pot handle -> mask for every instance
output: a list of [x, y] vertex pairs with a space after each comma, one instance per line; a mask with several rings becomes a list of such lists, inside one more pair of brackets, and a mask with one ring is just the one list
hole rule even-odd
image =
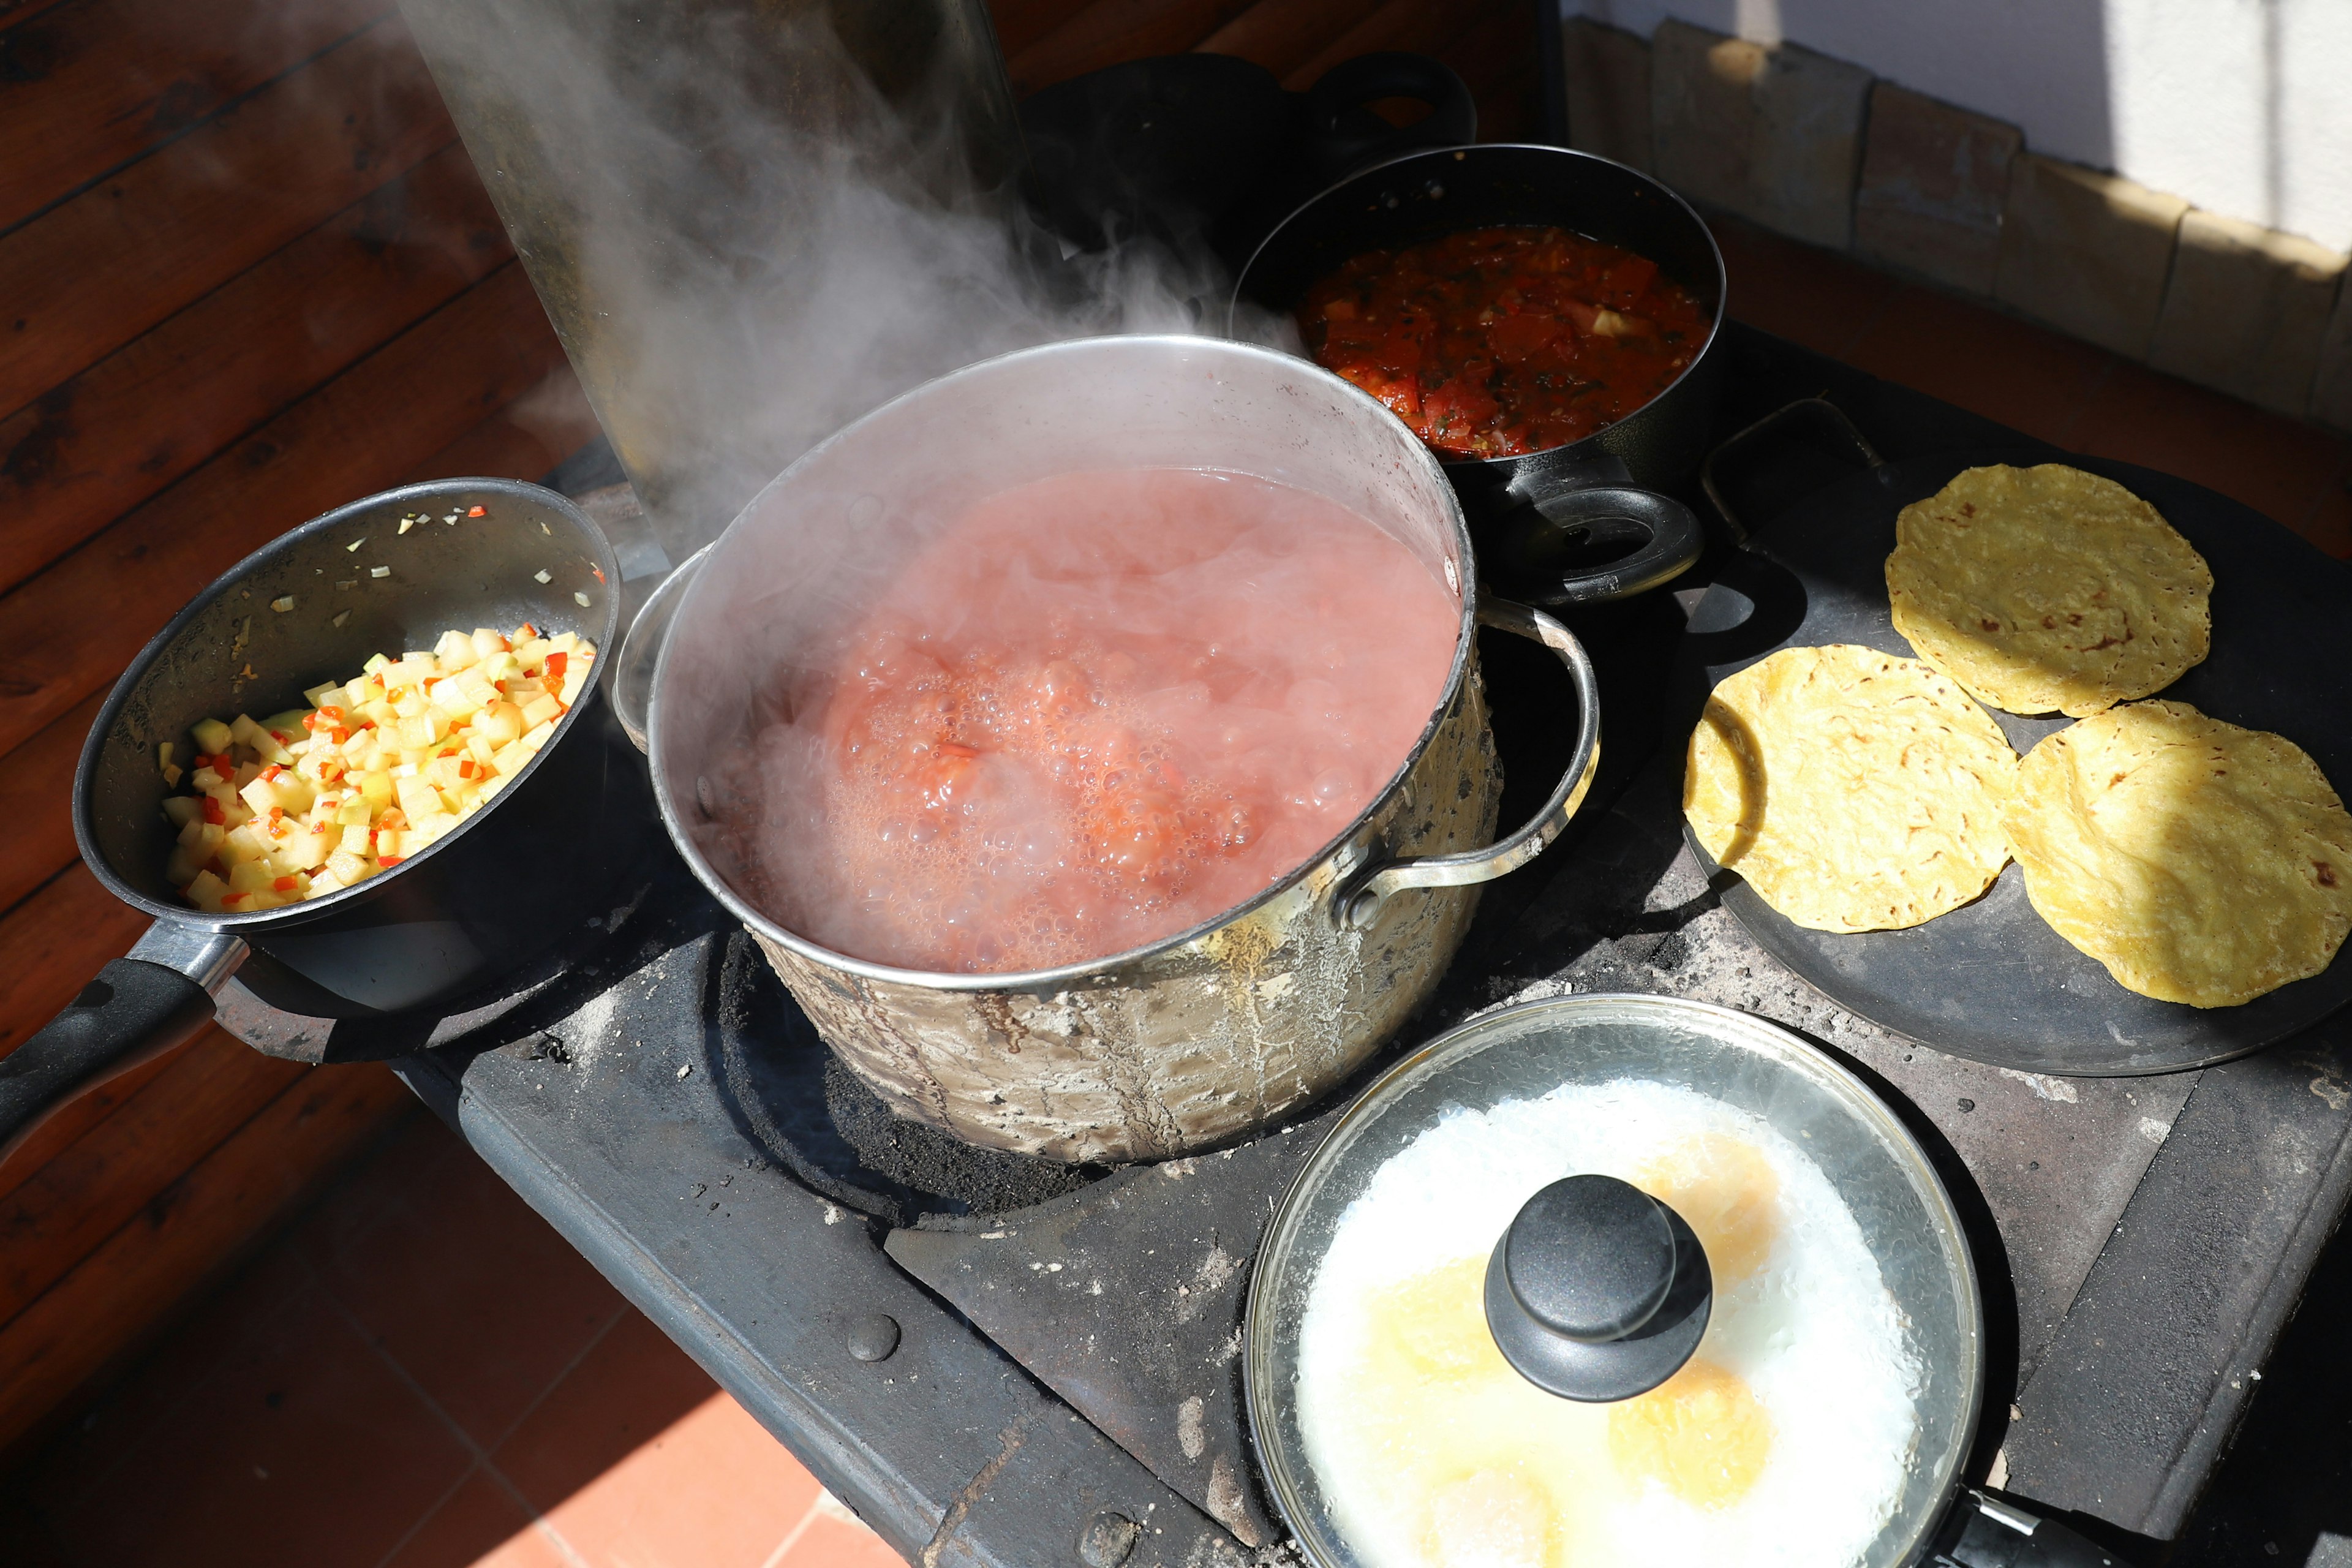
[[2129, 1568], [2121, 1560], [2080, 1533], [1985, 1492], [1970, 1489], [1956, 1500], [1939, 1532], [1927, 1562], [1953, 1568]]
[[649, 752], [648, 713], [656, 663], [668, 629], [686, 591], [713, 547], [707, 544], [677, 567], [656, 587], [633, 621], [615, 662], [610, 689], [613, 708], [626, 735], [641, 752]]
[[1598, 768], [1601, 722], [1597, 683], [1590, 658], [1578, 639], [1559, 621], [1538, 610], [1507, 600], [1483, 598], [1475, 614], [1480, 624], [1545, 644], [1559, 657], [1574, 684], [1579, 710], [1577, 736], [1568, 766], [1550, 797], [1529, 822], [1507, 837], [1485, 848], [1454, 854], [1372, 861], [1341, 886], [1334, 900], [1340, 924], [1359, 930], [1370, 927], [1389, 896], [1405, 889], [1474, 885], [1495, 879], [1534, 859], [1558, 837], [1582, 804]]
[[126, 956], [109, 962], [65, 1010], [0, 1060], [0, 1160], [51, 1114], [77, 1096], [183, 1043], [214, 1016], [213, 995], [250, 952], [243, 939], [205, 928], [158, 921]]
[[[1489, 550], [1496, 579], [1534, 604], [1550, 607], [1624, 598], [1657, 587], [1685, 572], [1699, 559], [1706, 540], [1696, 513], [1682, 502], [1654, 491], [1625, 484], [1589, 484], [1562, 489], [1524, 504], [1505, 516]], [[1564, 568], [1560, 556], [1581, 546], [1638, 542], [1632, 553], [1588, 569]]]
[[[1313, 171], [1317, 189], [1375, 163], [1420, 149], [1465, 145], [1476, 140], [1476, 103], [1461, 77], [1440, 61], [1423, 54], [1389, 51], [1362, 55], [1328, 69], [1307, 92], [1310, 141], [1297, 160]], [[1354, 111], [1386, 98], [1407, 98], [1430, 104], [1430, 114], [1412, 124], [1360, 133], [1345, 129]]]

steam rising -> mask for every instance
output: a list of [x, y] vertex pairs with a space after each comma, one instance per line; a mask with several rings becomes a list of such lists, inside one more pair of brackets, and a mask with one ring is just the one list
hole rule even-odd
[[1222, 308], [1225, 289], [1209, 255], [1129, 242], [1103, 256], [1072, 256], [1028, 218], [1012, 190], [1019, 139], [985, 13], [977, 0], [854, 0], [757, 7], [749, 0], [637, 8], [611, 0], [408, 0], [410, 21], [599, 415], [674, 561], [713, 536], [771, 478], [818, 440], [897, 394], [974, 360], [1054, 339], [1113, 332], [1192, 331], [1202, 300]]

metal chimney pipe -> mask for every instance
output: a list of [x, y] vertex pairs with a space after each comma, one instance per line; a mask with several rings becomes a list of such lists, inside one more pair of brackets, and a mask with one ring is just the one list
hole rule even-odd
[[803, 447], [761, 420], [793, 345], [757, 302], [790, 300], [797, 277], [821, 265], [824, 191], [851, 178], [907, 199], [984, 210], [1009, 194], [1023, 158], [1011, 84], [982, 0], [405, 0], [401, 7], [542, 304], [672, 562], [709, 539]]

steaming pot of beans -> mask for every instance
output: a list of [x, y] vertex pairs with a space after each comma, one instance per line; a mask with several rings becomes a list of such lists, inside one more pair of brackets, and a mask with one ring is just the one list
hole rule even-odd
[[[898, 1113], [982, 1145], [1077, 1163], [1165, 1158], [1243, 1137], [1337, 1085], [1416, 1012], [1463, 941], [1481, 885], [1539, 855], [1580, 805], [1599, 759], [1598, 693], [1583, 647], [1549, 615], [1483, 593], [1461, 500], [1427, 446], [1366, 392], [1309, 363], [1255, 346], [1194, 336], [1061, 342], [978, 363], [916, 388], [811, 449], [744, 509], [676, 595], [645, 695], [644, 727], [662, 819], [693, 871], [747, 927], [830, 1047]], [[1498, 827], [1501, 784], [1474, 638], [1482, 624], [1541, 642], [1565, 664], [1576, 694], [1570, 764], [1532, 821]]]

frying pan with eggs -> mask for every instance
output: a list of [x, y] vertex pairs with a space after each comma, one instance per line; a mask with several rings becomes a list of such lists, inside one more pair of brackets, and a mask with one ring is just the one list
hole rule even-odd
[[1594, 994], [1526, 1004], [1476, 1018], [1396, 1065], [1343, 1115], [1306, 1165], [1270, 1226], [1251, 1285], [1244, 1350], [1247, 1420], [1276, 1502], [1314, 1568], [1423, 1568], [1714, 1562], [1889, 1568], [1928, 1561], [1975, 1568], [2120, 1568], [2079, 1534], [1967, 1484], [1982, 1386], [1984, 1326], [1974, 1267], [1956, 1209], [1924, 1152], [1886, 1104], [1831, 1058], [1765, 1019], [1679, 997]]

